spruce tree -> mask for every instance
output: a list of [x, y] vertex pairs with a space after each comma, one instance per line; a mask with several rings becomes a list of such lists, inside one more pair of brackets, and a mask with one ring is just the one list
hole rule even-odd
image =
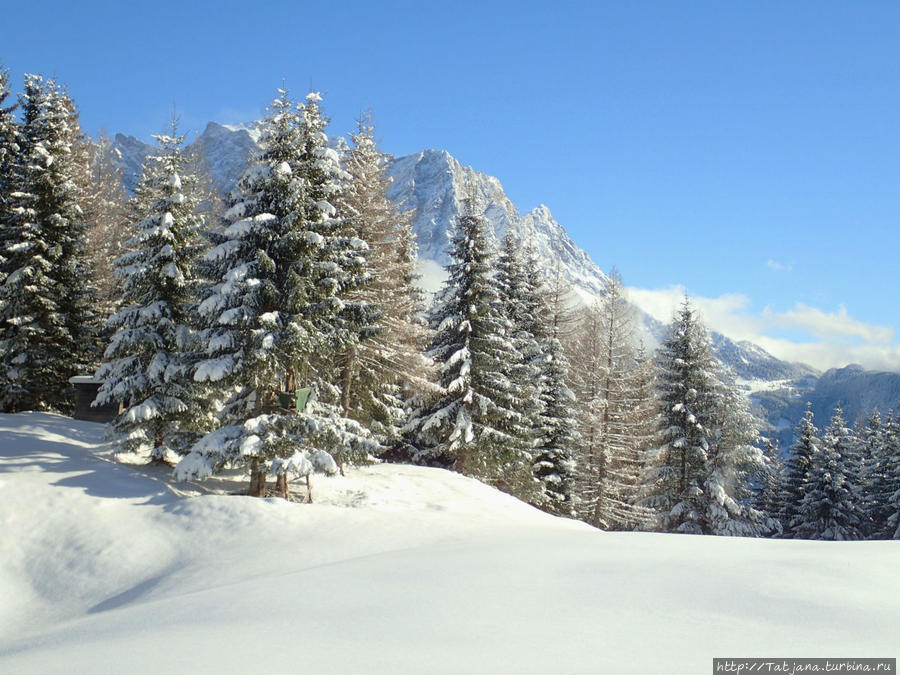
[[883, 482], [881, 486], [879, 503], [884, 506], [878, 511], [880, 520], [876, 521], [875, 535], [880, 538], [889, 539], [900, 539], [900, 424], [897, 419], [896, 412], [892, 412], [887, 421], [883, 447], [880, 461], [881, 467], [880, 472], [883, 476]]
[[503, 472], [504, 489], [526, 501], [537, 503], [543, 498], [543, 491], [534, 476], [533, 468], [535, 447], [539, 439], [542, 404], [539, 394], [545, 358], [537, 337], [533, 334], [538, 320], [534, 314], [540, 306], [540, 289], [533, 286], [529, 281], [522, 254], [521, 243], [510, 230], [506, 235], [496, 265], [496, 283], [499, 294], [499, 302], [504, 312], [509, 340], [520, 359], [508, 361], [504, 372], [509, 379], [515, 393], [517, 411], [522, 415], [522, 424], [515, 428], [515, 453]]
[[507, 325], [499, 303], [484, 226], [484, 218], [475, 214], [470, 201], [464, 215], [460, 217], [451, 245], [448, 276], [429, 314], [430, 325], [435, 332], [428, 354], [438, 364], [441, 393], [430, 407], [417, 415], [413, 422], [419, 447], [418, 460], [453, 465], [458, 472], [492, 482], [498, 481], [502, 467], [515, 458], [519, 449], [520, 428], [527, 422], [516, 407], [515, 388], [506, 373], [510, 363], [519, 358], [507, 336]]
[[795, 529], [802, 524], [800, 513], [801, 505], [807, 489], [812, 479], [812, 470], [813, 458], [819, 451], [821, 443], [818, 430], [815, 426], [811, 406], [808, 402], [804, 417], [797, 426], [795, 433], [796, 441], [789, 450], [786, 462], [782, 494], [782, 509], [781, 518], [784, 528], [784, 536], [793, 537]]
[[846, 426], [840, 405], [835, 411], [821, 441], [821, 447], [811, 458], [810, 474], [797, 514], [791, 526], [796, 538], [835, 540], [852, 540], [860, 538], [861, 511], [858, 506], [847, 471], [847, 462], [852, 460], [854, 438], [852, 432]]
[[710, 473], [706, 480], [704, 491], [707, 502], [705, 529], [711, 534], [734, 536], [761, 536], [777, 532], [779, 527], [776, 519], [753, 507], [754, 486], [764, 479], [766, 467], [764, 454], [756, 445], [759, 439], [758, 422], [751, 414], [746, 396], [736, 388], [732, 373], [721, 364], [717, 364], [717, 377], [719, 384], [713, 440], [709, 454]]
[[895, 413], [891, 410], [879, 430], [877, 444], [872, 453], [873, 461], [867, 476], [866, 494], [870, 497], [867, 503], [868, 513], [868, 520], [871, 524], [871, 537], [877, 539], [894, 539], [898, 524], [897, 517], [900, 500], [900, 424], [896, 421]]
[[287, 250], [294, 251], [288, 285], [300, 284], [300, 313], [318, 337], [319, 347], [309, 349], [315, 343], [304, 336], [295, 345], [295, 365], [288, 378], [287, 389], [293, 389], [301, 376], [304, 384], [316, 391], [315, 407], [330, 440], [328, 448], [342, 469], [345, 461], [369, 461], [379, 449], [369, 431], [349, 417], [343, 404], [340, 372], [334, 367], [339, 358], [363, 338], [374, 334], [380, 310], [372, 304], [371, 299], [358, 292], [372, 281], [367, 268], [368, 244], [356, 235], [352, 215], [337, 211], [351, 176], [341, 167], [339, 154], [329, 146], [326, 130], [328, 122], [320, 107], [321, 95], [311, 91], [298, 107], [300, 152], [295, 173], [304, 184], [299, 216], [307, 231], [306, 238], [319, 237], [310, 249], [288, 242]]
[[[14, 176], [14, 163], [19, 151], [18, 127], [15, 121], [14, 113], [16, 105], [7, 105], [7, 99], [11, 92], [9, 84], [9, 73], [0, 66], [0, 242], [5, 242], [7, 229], [13, 227], [12, 195], [16, 188], [16, 182]], [[4, 282], [7, 274], [11, 271], [7, 264], [9, 255], [5, 250], [5, 245], [0, 251], [0, 285]]]
[[152, 461], [167, 461], [170, 452], [184, 454], [190, 440], [210, 424], [208, 408], [192, 378], [196, 349], [196, 307], [199, 300], [200, 281], [197, 276], [196, 259], [200, 253], [199, 236], [204, 224], [197, 212], [199, 199], [196, 189], [199, 179], [189, 171], [183, 147], [184, 136], [178, 134], [174, 120], [171, 135], [157, 135], [158, 154], [148, 159], [149, 165], [140, 182], [140, 190], [148, 205], [133, 227], [133, 234], [126, 244], [128, 251], [116, 260], [116, 273], [121, 282], [122, 306], [108, 321], [109, 328], [114, 331], [97, 376], [104, 381], [98, 395], [98, 404], [121, 403], [124, 409], [111, 423], [122, 450], [148, 455]]
[[[366, 245], [351, 234], [346, 220], [337, 217], [333, 200], [342, 174], [336, 153], [328, 146], [317, 93], [308, 94], [305, 105], [296, 106], [282, 90], [264, 124], [260, 155], [240, 180], [237, 199], [225, 214], [224, 228], [216, 244], [204, 257], [217, 279], [198, 309], [205, 322], [205, 359], [199, 363], [193, 378], [217, 388], [224, 400], [217, 429], [200, 440], [177, 466], [176, 477], [208, 476], [228, 465], [250, 468], [250, 495], [265, 496], [267, 474], [276, 475], [278, 493], [288, 496], [288, 476], [336, 470], [333, 455], [367, 454], [378, 447], [359, 424], [340, 415], [338, 391], [325, 366], [350, 342], [356, 316], [365, 309], [360, 303], [345, 303], [340, 297], [356, 288]], [[278, 394], [305, 387], [311, 390], [309, 402], [302, 411], [283, 408]]]
[[876, 407], [866, 418], [856, 433], [858, 441], [857, 445], [861, 459], [857, 478], [856, 493], [858, 503], [862, 512], [861, 531], [866, 538], [874, 537], [878, 529], [878, 524], [884, 520], [880, 505], [884, 505], [883, 494], [882, 453], [886, 443], [887, 426], [882, 421], [880, 413]]
[[19, 147], [11, 168], [9, 209], [0, 238], [0, 280], [0, 408], [7, 411], [48, 408], [66, 410], [72, 405], [68, 378], [92, 366], [95, 324], [87, 269], [83, 259], [84, 220], [73, 175], [73, 148], [79, 136], [77, 118], [72, 101], [54, 81], [46, 82], [38, 75], [27, 75], [20, 101], [22, 120], [17, 143]]
[[753, 480], [760, 477], [763, 466], [762, 452], [753, 446], [758, 434], [746, 403], [711, 354], [708, 335], [686, 300], [660, 347], [657, 359], [660, 408], [659, 429], [662, 445], [648, 453], [642, 504], [656, 512], [658, 529], [674, 532], [732, 535], [758, 535], [772, 525], [748, 505]]
[[537, 438], [532, 471], [544, 490], [538, 505], [552, 513], [568, 516], [575, 516], [575, 486], [576, 466], [575, 455], [578, 435], [574, 413], [575, 396], [569, 386], [569, 364], [564, 345], [570, 339], [574, 324], [574, 315], [567, 285], [558, 265], [548, 284], [543, 284], [541, 270], [535, 262], [529, 262], [528, 269], [529, 285], [539, 292], [532, 304], [532, 314], [536, 319], [532, 334], [538, 338], [542, 356], [538, 380], [540, 411], [538, 417]]
[[763, 474], [754, 497], [754, 505], [757, 510], [771, 519], [775, 528], [768, 534], [781, 535], [784, 530], [784, 525], [781, 520], [783, 513], [783, 501], [782, 503], [784, 469], [779, 450], [778, 442], [768, 439], [765, 444], [763, 452], [765, 465]]
[[11, 93], [9, 82], [9, 73], [0, 66], [0, 227], [5, 226], [8, 221], [14, 183], [12, 174], [13, 162], [19, 151], [18, 142], [18, 131], [14, 115], [16, 104], [7, 104], [7, 99]]
[[644, 478], [645, 494], [643, 504], [656, 513], [658, 529], [672, 532], [703, 533], [705, 509], [703, 490], [709, 471], [709, 453], [712, 443], [716, 398], [715, 367], [706, 336], [686, 300], [659, 349], [657, 379], [659, 388], [662, 444], [648, 455], [649, 464]]

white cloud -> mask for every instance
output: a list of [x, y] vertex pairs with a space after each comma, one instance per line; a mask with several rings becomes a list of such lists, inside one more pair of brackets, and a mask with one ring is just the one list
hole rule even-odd
[[900, 372], [900, 347], [896, 344], [860, 344], [856, 345], [837, 342], [825, 341], [803, 343], [765, 336], [760, 336], [754, 342], [775, 356], [787, 361], [799, 361], [823, 370], [830, 368], [846, 366], [852, 363], [860, 364], [872, 370]]
[[[711, 298], [687, 294], [692, 305], [697, 308], [705, 324], [710, 328], [736, 340], [748, 340], [762, 347], [780, 359], [806, 363], [820, 369], [825, 369], [858, 363], [867, 368], [900, 372], [900, 345], [896, 341], [894, 328], [866, 323], [852, 317], [843, 304], [835, 311], [827, 311], [798, 302], [789, 311], [777, 312], [768, 307], [759, 312], [752, 311], [750, 298], [742, 294], [726, 294]], [[659, 289], [628, 288], [629, 296], [636, 304], [658, 320], [669, 322], [686, 295], [686, 290], [682, 285]], [[805, 334], [802, 339], [792, 340], [777, 336], [785, 328]]]
[[793, 263], [782, 263], [773, 259], [769, 259], [766, 264], [770, 269], [781, 272], [791, 272], [793, 269]]
[[782, 313], [773, 313], [767, 309], [762, 315], [771, 317], [779, 326], [804, 329], [816, 337], [824, 339], [839, 337], [855, 337], [866, 342], [881, 343], [889, 343], [894, 341], [894, 330], [889, 327], [867, 324], [851, 317], [847, 311], [845, 306], [841, 305], [837, 312], [826, 312], [820, 309], [797, 302], [793, 309]]

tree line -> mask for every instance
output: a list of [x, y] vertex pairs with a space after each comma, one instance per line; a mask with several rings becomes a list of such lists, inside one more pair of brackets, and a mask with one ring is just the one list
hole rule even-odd
[[122, 450], [174, 465], [178, 479], [199, 479], [236, 467], [250, 473], [250, 495], [290, 495], [290, 479], [380, 459], [441, 466], [480, 479], [554, 514], [579, 518], [604, 529], [836, 539], [897, 536], [900, 477], [896, 422], [873, 416], [861, 433], [848, 431], [838, 412], [821, 439], [808, 413], [783, 464], [778, 450], [762, 439], [746, 398], [727, 369], [713, 357], [704, 325], [686, 300], [655, 353], [647, 353], [636, 338], [636, 323], [618, 272], [605, 277], [603, 291], [591, 304], [573, 302], [563, 270], [542, 270], [529, 244], [510, 231], [495, 252], [473, 190], [464, 201], [450, 244], [446, 281], [431, 303], [417, 286], [417, 251], [410, 213], [388, 199], [387, 157], [378, 149], [371, 121], [363, 118], [347, 143], [329, 143], [319, 93], [297, 102], [280, 89], [262, 125], [259, 151], [221, 207], [200, 164], [186, 150], [175, 119], [145, 163], [133, 197], [125, 197], [109, 144], [82, 137], [75, 106], [59, 84], [29, 74], [17, 106], [8, 104], [9, 77], [0, 70], [0, 373], [3, 411], [69, 408], [69, 376], [92, 371], [103, 381], [97, 401], [121, 405], [109, 429]]

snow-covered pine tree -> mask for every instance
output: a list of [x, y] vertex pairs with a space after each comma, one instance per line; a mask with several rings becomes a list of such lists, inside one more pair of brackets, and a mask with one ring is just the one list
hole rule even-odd
[[429, 314], [429, 322], [435, 333], [428, 354], [437, 364], [442, 393], [430, 407], [417, 415], [410, 425], [417, 431], [418, 461], [452, 464], [461, 473], [493, 482], [499, 478], [500, 470], [516, 457], [519, 450], [519, 429], [527, 422], [519, 411], [514, 386], [506, 374], [510, 363], [520, 358], [507, 336], [507, 323], [498, 299], [483, 218], [476, 214], [472, 200], [467, 200], [465, 212], [459, 219], [451, 245], [448, 276]]
[[[215, 386], [225, 400], [218, 419], [219, 428], [202, 438], [176, 468], [176, 478], [205, 477], [232, 465], [250, 468], [250, 495], [265, 496], [267, 474], [276, 475], [279, 493], [288, 496], [288, 476], [336, 470], [333, 454], [368, 454], [378, 448], [361, 425], [340, 415], [335, 386], [317, 365], [324, 364], [349, 342], [348, 305], [339, 297], [355, 288], [366, 244], [349, 233], [346, 221], [337, 218], [333, 200], [341, 173], [337, 154], [329, 148], [316, 93], [311, 93], [298, 110], [282, 89], [264, 123], [260, 154], [240, 181], [236, 201], [226, 213], [223, 232], [204, 257], [206, 264], [217, 269], [217, 281], [198, 309], [207, 326], [204, 333], [206, 358], [199, 363], [193, 379]], [[279, 393], [309, 386], [313, 394], [304, 410], [288, 410], [280, 405]]]
[[569, 364], [564, 345], [570, 339], [575, 321], [568, 287], [558, 265], [548, 285], [542, 284], [538, 265], [529, 262], [529, 284], [536, 289], [545, 289], [538, 297], [538, 309], [534, 314], [539, 325], [531, 332], [539, 338], [543, 356], [541, 372], [538, 381], [541, 407], [538, 419], [537, 439], [533, 467], [534, 475], [543, 487], [543, 496], [539, 506], [553, 513], [569, 516], [575, 515], [575, 483], [576, 467], [575, 456], [578, 434], [574, 415], [575, 395], [569, 387]]
[[170, 135], [155, 135], [158, 145], [157, 154], [148, 159], [148, 167], [140, 182], [140, 190], [148, 206], [133, 226], [133, 234], [126, 243], [127, 251], [116, 260], [116, 273], [121, 282], [122, 306], [108, 321], [109, 328], [114, 331], [97, 376], [104, 381], [97, 398], [98, 404], [120, 402], [125, 408], [111, 423], [122, 450], [150, 456], [151, 461], [168, 462], [170, 453], [184, 454], [191, 442], [211, 425], [210, 406], [204, 401], [201, 390], [193, 381], [193, 366], [196, 359], [196, 307], [199, 301], [200, 282], [196, 273], [196, 261], [201, 249], [199, 238], [204, 222], [197, 212], [199, 198], [196, 189], [199, 179], [189, 171], [183, 147], [184, 136], [177, 133], [177, 124], [174, 119]]
[[758, 422], [750, 412], [748, 399], [735, 386], [733, 376], [723, 365], [717, 363], [718, 394], [713, 439], [708, 455], [710, 472], [705, 482], [704, 491], [707, 503], [704, 529], [710, 534], [732, 536], [758, 536], [779, 532], [779, 521], [752, 507], [753, 487], [764, 479], [765, 471], [765, 456], [755, 444], [759, 439]]
[[579, 468], [577, 484], [579, 517], [596, 526], [605, 529], [631, 529], [646, 516], [635, 504], [642, 465], [641, 448], [637, 440], [641, 418], [638, 409], [638, 364], [636, 360], [633, 312], [625, 297], [621, 278], [615, 268], [604, 281], [603, 295], [581, 312], [581, 320], [573, 340], [571, 370], [577, 401], [577, 420], [580, 433], [578, 459]]
[[703, 490], [709, 471], [709, 453], [713, 440], [715, 414], [718, 403], [717, 394], [716, 368], [705, 333], [686, 299], [657, 352], [657, 381], [659, 389], [661, 446], [650, 452], [643, 481], [644, 493], [643, 505], [656, 513], [658, 529], [672, 532], [703, 533], [706, 507]]
[[374, 128], [368, 118], [359, 120], [357, 134], [351, 134], [352, 145], [346, 152], [344, 165], [349, 177], [338, 199], [338, 211], [350, 220], [356, 236], [370, 246], [361, 273], [366, 282], [348, 296], [351, 302], [364, 302], [372, 311], [361, 313], [358, 329], [339, 356], [342, 413], [366, 425], [383, 447], [394, 446], [399, 440], [408, 412], [407, 402], [415, 393], [429, 388], [429, 363], [422, 354], [427, 342], [427, 330], [421, 318], [423, 303], [421, 291], [415, 286], [417, 258], [411, 213], [401, 211], [387, 196], [390, 180], [386, 173], [388, 160], [377, 148]]
[[784, 469], [781, 518], [785, 537], [795, 537], [794, 530], [801, 524], [800, 515], [801, 505], [807, 489], [812, 479], [812, 470], [813, 458], [819, 451], [821, 444], [819, 432], [814, 423], [814, 416], [810, 404], [807, 402], [807, 408], [803, 418], [795, 429], [796, 440], [789, 450]]
[[8, 104], [7, 100], [11, 93], [9, 82], [9, 73], [0, 65], [0, 228], [7, 222], [9, 205], [13, 188], [12, 168], [14, 159], [18, 153], [18, 132], [14, 114], [15, 104]]
[[867, 510], [867, 519], [871, 526], [870, 537], [876, 539], [893, 539], [898, 523], [891, 524], [891, 517], [897, 514], [900, 501], [900, 437], [900, 427], [892, 410], [877, 428], [877, 433], [872, 433], [875, 429], [876, 423], [874, 419], [875, 413], [868, 419], [867, 428], [870, 432], [866, 440], [870, 448], [871, 463], [867, 472], [864, 493], [868, 498], [865, 505]]
[[886, 444], [887, 425], [883, 422], [879, 411], [876, 407], [859, 426], [856, 432], [857, 444], [861, 458], [857, 480], [856, 491], [858, 503], [862, 511], [861, 531], [865, 538], [873, 538], [878, 528], [878, 524], [884, 520], [879, 506], [883, 504], [882, 452]]
[[854, 540], [860, 538], [861, 510], [858, 505], [846, 469], [848, 457], [852, 462], [854, 438], [851, 430], [846, 425], [840, 405], [835, 410], [830, 422], [823, 435], [820, 448], [811, 458], [810, 474], [797, 515], [792, 523], [792, 528], [795, 538], [834, 540]]
[[526, 501], [537, 503], [543, 495], [542, 487], [535, 479], [533, 469], [534, 451], [540, 429], [541, 412], [540, 385], [545, 358], [539, 342], [533, 333], [537, 320], [533, 313], [540, 305], [540, 290], [529, 283], [521, 251], [521, 243], [512, 232], [507, 231], [496, 265], [496, 283], [499, 294], [499, 301], [505, 315], [509, 340], [520, 358], [505, 365], [505, 373], [512, 384], [523, 423], [515, 428], [515, 444], [517, 448], [512, 459], [503, 469], [503, 489]]
[[783, 508], [783, 483], [784, 469], [777, 441], [766, 439], [763, 453], [765, 465], [763, 476], [758, 485], [753, 502], [757, 511], [771, 519], [775, 529], [770, 533], [774, 536], [780, 536], [784, 530], [784, 526], [781, 520]]
[[[7, 105], [7, 100], [11, 93], [9, 82], [9, 73], [0, 66], [0, 242], [6, 241], [5, 233], [7, 229], [13, 226], [12, 217], [12, 194], [15, 189], [15, 183], [13, 170], [15, 159], [19, 152], [18, 137], [18, 129], [14, 114], [16, 104]], [[7, 267], [7, 258], [4, 250], [0, 248], [0, 285], [4, 282], [6, 274], [10, 271]]]
[[879, 498], [879, 503], [883, 505], [878, 514], [879, 519], [876, 523], [875, 536], [884, 539], [900, 539], [900, 423], [897, 418], [896, 412], [892, 411], [885, 423], [885, 431], [883, 437], [883, 447], [880, 453], [879, 463], [880, 467], [879, 471], [883, 477]]
[[706, 331], [686, 299], [658, 352], [657, 369], [660, 403], [660, 433], [662, 445], [647, 454], [648, 464], [644, 473], [644, 498], [641, 503], [656, 512], [660, 530], [676, 532], [735, 535], [757, 535], [770, 526], [761, 515], [748, 506], [752, 480], [760, 476], [764, 465], [761, 451], [752, 445], [758, 435], [746, 401], [736, 390], [712, 355]]
[[[325, 129], [328, 123], [320, 108], [321, 94], [311, 91], [299, 107], [300, 154], [295, 173], [304, 183], [304, 199], [301, 204], [302, 221], [310, 234], [322, 237], [308, 255], [300, 248], [292, 266], [293, 279], [305, 285], [300, 313], [312, 322], [312, 328], [323, 340], [316, 350], [307, 351], [309, 344], [305, 337], [298, 342], [296, 350], [306, 355], [297, 359], [293, 375], [305, 374], [305, 384], [317, 391], [313, 407], [324, 424], [323, 430], [330, 439], [328, 447], [342, 471], [345, 462], [370, 461], [380, 448], [367, 429], [348, 417], [343, 410], [340, 372], [334, 368], [339, 355], [357, 343], [360, 337], [372, 334], [379, 310], [371, 305], [369, 298], [359, 296], [358, 291], [371, 281], [366, 268], [366, 258], [369, 252], [368, 244], [357, 236], [351, 219], [337, 210], [350, 176], [342, 167], [338, 153], [330, 147]], [[294, 248], [294, 244], [288, 243], [288, 250]]]
[[67, 410], [72, 404], [68, 379], [93, 363], [95, 319], [83, 249], [84, 223], [76, 184], [73, 179], [73, 148], [79, 136], [77, 118], [72, 102], [59, 85], [35, 75], [26, 75], [24, 92], [20, 96], [22, 119], [17, 142], [19, 148], [11, 169], [13, 188], [9, 195], [10, 209], [0, 237], [0, 255], [2, 259], [0, 304], [0, 408], [9, 411], [44, 408]]

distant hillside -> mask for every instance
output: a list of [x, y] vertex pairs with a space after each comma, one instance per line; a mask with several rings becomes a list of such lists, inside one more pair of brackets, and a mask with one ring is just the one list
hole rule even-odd
[[853, 425], [877, 407], [883, 414], [892, 409], [900, 411], [900, 374], [886, 372], [868, 371], [856, 364], [829, 370], [817, 378], [793, 383], [793, 387], [757, 392], [753, 395], [754, 400], [766, 410], [766, 417], [776, 428], [774, 434], [780, 441], [783, 447], [790, 445], [793, 437], [793, 430], [801, 419], [809, 402], [815, 418], [816, 426], [822, 429], [827, 425], [837, 405], [841, 405], [848, 424]]

